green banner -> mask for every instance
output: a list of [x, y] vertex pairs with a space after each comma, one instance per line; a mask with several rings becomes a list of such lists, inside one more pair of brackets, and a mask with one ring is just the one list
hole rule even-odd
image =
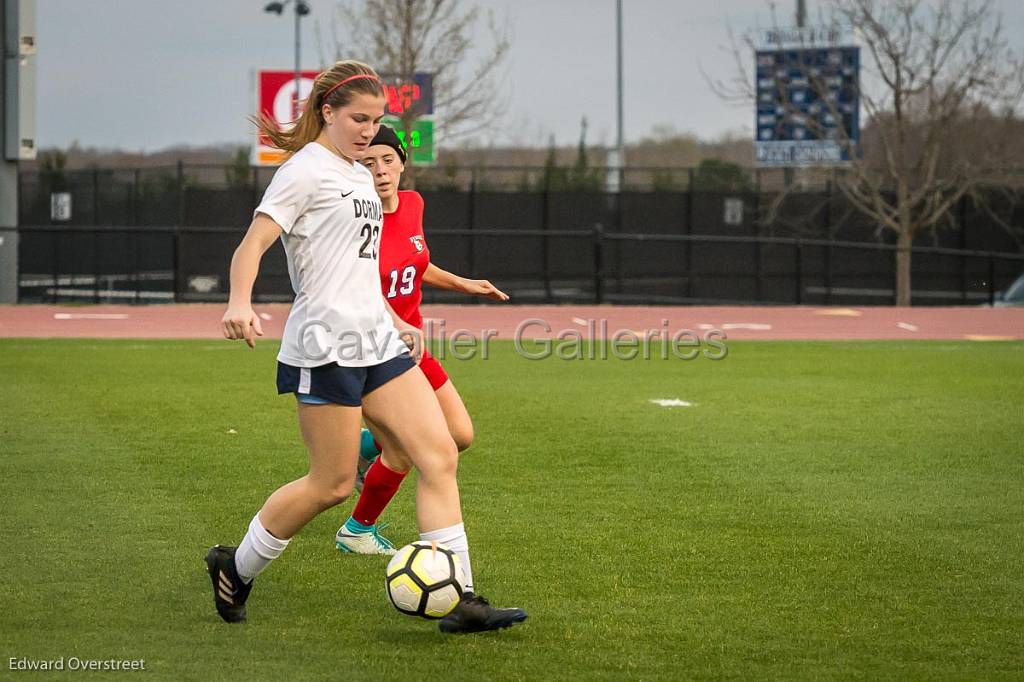
[[383, 123], [395, 129], [410, 155], [413, 162], [417, 165], [431, 165], [435, 163], [436, 159], [433, 141], [434, 122], [432, 117], [421, 117], [417, 119], [411, 132], [410, 140], [405, 140], [405, 133], [401, 126], [401, 121], [396, 117], [386, 116], [382, 119]]

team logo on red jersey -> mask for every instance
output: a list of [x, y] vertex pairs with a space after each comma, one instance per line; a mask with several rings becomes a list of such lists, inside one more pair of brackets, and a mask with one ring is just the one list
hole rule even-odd
[[420, 253], [424, 251], [425, 247], [422, 236], [418, 235], [410, 236], [410, 240], [416, 248], [417, 253]]

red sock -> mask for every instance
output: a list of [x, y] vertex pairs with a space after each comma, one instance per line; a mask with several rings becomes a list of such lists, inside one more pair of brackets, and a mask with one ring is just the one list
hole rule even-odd
[[374, 525], [385, 508], [397, 492], [407, 473], [396, 472], [389, 468], [378, 458], [373, 463], [366, 473], [362, 490], [352, 514], [355, 521], [367, 526]]

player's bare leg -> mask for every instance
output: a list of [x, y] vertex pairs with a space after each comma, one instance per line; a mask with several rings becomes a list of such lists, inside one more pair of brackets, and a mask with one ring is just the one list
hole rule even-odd
[[[378, 532], [384, 528], [376, 522], [397, 492], [412, 465], [411, 457], [393, 440], [383, 433], [381, 427], [364, 414], [367, 427], [361, 435], [360, 467], [366, 462], [368, 444], [372, 464], [366, 464], [362, 475], [368, 482], [363, 490], [357, 473], [357, 487], [362, 493], [352, 513], [335, 534], [335, 546], [344, 553], [394, 555], [395, 546]], [[449, 431], [460, 452], [469, 447], [473, 440], [473, 424], [461, 397], [450, 380], [434, 392], [442, 411]]]
[[321, 512], [343, 502], [352, 493], [358, 449], [357, 445], [361, 414], [360, 408], [333, 404], [323, 405], [307, 405], [299, 403], [298, 408], [300, 428], [309, 456], [309, 474], [278, 489], [268, 499], [258, 515], [266, 528], [277, 537], [290, 538]]
[[456, 478], [458, 453], [439, 404], [422, 372], [417, 368], [405, 373], [364, 396], [364, 413], [379, 428], [382, 435], [410, 457], [419, 474], [416, 508], [418, 526], [422, 533], [462, 523], [460, 500]]
[[298, 410], [300, 429], [309, 454], [309, 472], [304, 476], [281, 487], [272, 494], [252, 521], [246, 534], [238, 548], [216, 546], [207, 553], [206, 562], [213, 585], [216, 609], [226, 622], [243, 622], [246, 618], [245, 605], [251, 589], [253, 579], [283, 552], [291, 538], [319, 513], [344, 501], [352, 491], [358, 454], [357, 441], [361, 413], [360, 408], [335, 405], [306, 405], [299, 403]]
[[448, 429], [460, 452], [470, 448], [474, 439], [474, 430], [472, 420], [464, 403], [453, 383], [449, 380], [435, 391], [435, 395], [440, 405], [446, 421]]
[[399, 450], [408, 455], [419, 472], [416, 510], [421, 539], [446, 545], [458, 554], [466, 574], [466, 591], [455, 610], [438, 623], [442, 632], [467, 633], [505, 628], [525, 620], [527, 615], [521, 608], [495, 608], [475, 592], [467, 538], [463, 525], [456, 477], [458, 453], [439, 403], [422, 372], [414, 368], [364, 397], [364, 413]]

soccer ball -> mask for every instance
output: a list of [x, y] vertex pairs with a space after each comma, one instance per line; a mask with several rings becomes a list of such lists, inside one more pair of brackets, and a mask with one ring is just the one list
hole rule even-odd
[[426, 541], [417, 541], [400, 549], [389, 562], [386, 573], [386, 589], [392, 603], [401, 613], [431, 619], [441, 618], [451, 612], [459, 602], [465, 589], [465, 574], [459, 556], [446, 546]]

